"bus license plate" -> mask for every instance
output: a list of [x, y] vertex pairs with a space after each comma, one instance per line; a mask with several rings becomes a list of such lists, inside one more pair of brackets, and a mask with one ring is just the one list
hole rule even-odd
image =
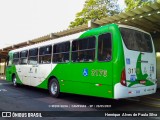
[[140, 93], [140, 90], [136, 90], [136, 93]]

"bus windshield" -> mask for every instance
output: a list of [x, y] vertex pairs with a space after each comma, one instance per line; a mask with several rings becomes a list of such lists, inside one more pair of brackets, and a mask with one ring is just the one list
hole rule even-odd
[[124, 28], [120, 28], [121, 33], [123, 40], [125, 44], [128, 49], [137, 51], [146, 52], [150, 52], [150, 54], [153, 50], [152, 46], [151, 37], [149, 34], [139, 31], [132, 29]]

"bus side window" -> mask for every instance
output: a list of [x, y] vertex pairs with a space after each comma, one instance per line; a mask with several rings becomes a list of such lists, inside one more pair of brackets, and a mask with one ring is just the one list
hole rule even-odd
[[68, 41], [66, 42], [64, 42], [59, 44], [55, 44], [53, 48], [54, 48], [53, 53], [53, 62], [55, 63], [59, 62], [57, 63], [65, 63], [69, 62], [69, 56], [70, 46], [70, 42]]
[[107, 34], [103, 34], [98, 37], [98, 61], [110, 61], [112, 57], [112, 51], [111, 47], [112, 49], [111, 40], [111, 34], [109, 33], [105, 33]]
[[19, 65], [19, 52], [15, 52], [13, 55], [13, 64], [17, 65], [18, 63]]
[[35, 49], [30, 49], [29, 51], [28, 64], [30, 64], [34, 65], [38, 63], [38, 48], [33, 48]]
[[84, 38], [82, 39], [74, 40], [72, 43], [72, 62], [93, 62], [95, 58], [95, 37], [93, 36], [91, 37]]
[[22, 51], [20, 53], [20, 64], [27, 64], [28, 51], [26, 50]]
[[39, 52], [39, 64], [50, 64], [51, 62], [51, 57], [52, 49], [52, 45], [47, 45], [49, 46], [40, 47]]

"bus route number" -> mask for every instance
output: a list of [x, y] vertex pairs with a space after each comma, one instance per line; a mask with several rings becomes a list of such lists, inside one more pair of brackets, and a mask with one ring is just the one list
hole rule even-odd
[[93, 76], [101, 76], [106, 77], [107, 75], [107, 70], [97, 69], [92, 69], [91, 74]]

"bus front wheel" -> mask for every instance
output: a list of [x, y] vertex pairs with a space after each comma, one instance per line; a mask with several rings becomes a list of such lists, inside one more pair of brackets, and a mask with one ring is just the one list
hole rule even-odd
[[16, 76], [15, 74], [12, 79], [13, 85], [15, 87], [17, 87], [18, 86]]
[[58, 83], [57, 79], [54, 78], [50, 80], [49, 85], [49, 92], [51, 96], [56, 98], [60, 96], [60, 92], [59, 81]]

